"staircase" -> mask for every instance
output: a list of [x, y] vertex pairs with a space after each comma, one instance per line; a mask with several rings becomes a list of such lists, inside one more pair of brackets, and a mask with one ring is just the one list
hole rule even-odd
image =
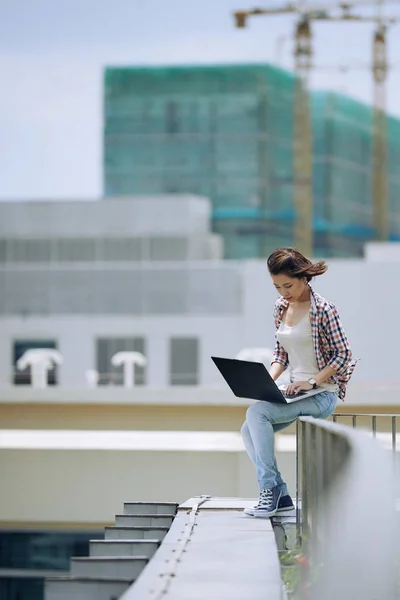
[[115, 516], [115, 526], [105, 528], [105, 540], [90, 540], [90, 557], [72, 557], [70, 561], [70, 572], [68, 576], [47, 578], [45, 585], [45, 600], [117, 600], [136, 580], [157, 550], [171, 526], [176, 514], [178, 505], [174, 503], [125, 502], [123, 513]]

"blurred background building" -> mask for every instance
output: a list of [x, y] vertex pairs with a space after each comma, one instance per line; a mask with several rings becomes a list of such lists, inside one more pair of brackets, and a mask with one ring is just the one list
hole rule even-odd
[[[62, 202], [0, 202], [0, 329], [0, 385], [31, 384], [30, 370], [16, 366], [26, 350], [41, 348], [57, 349], [63, 357], [63, 363], [49, 372], [49, 383], [72, 387], [88, 385], [88, 373], [96, 371], [99, 385], [123, 385], [123, 367], [112, 365], [111, 359], [119, 351], [136, 351], [148, 358], [148, 366], [135, 366], [137, 384], [162, 387], [181, 385], [214, 385], [221, 383], [219, 374], [210, 359], [210, 355], [234, 356], [244, 348], [270, 347], [274, 342], [274, 325], [271, 315], [277, 295], [269, 280], [265, 259], [224, 260], [223, 235], [211, 232], [212, 204], [206, 197], [172, 195], [119, 197], [96, 201]], [[398, 266], [398, 243], [366, 244], [364, 258], [330, 259], [328, 273], [315, 283], [319, 292], [336, 302], [356, 353], [363, 356], [354, 376], [360, 381], [380, 383], [393, 379], [397, 363], [396, 337], [388, 339], [379, 319], [373, 319], [365, 329], [366, 310], [378, 315], [384, 290]], [[388, 355], [378, 371], [374, 368], [378, 347], [387, 347]], [[385, 301], [388, 314], [397, 310], [398, 295], [389, 295]]]
[[[107, 68], [105, 74], [104, 131], [104, 187], [106, 196], [165, 193], [191, 193], [208, 197], [212, 204], [212, 229], [224, 237], [225, 259], [264, 258], [278, 245], [293, 245], [295, 212], [294, 127], [295, 75], [268, 64], [153, 68]], [[364, 243], [378, 236], [373, 224], [372, 169], [373, 109], [344, 95], [328, 92], [310, 92], [312, 131], [312, 170], [314, 254], [321, 257], [362, 257]], [[400, 183], [397, 168], [400, 158], [400, 120], [387, 116], [388, 144], [387, 178], [388, 188], [389, 239], [400, 239], [399, 201]]]

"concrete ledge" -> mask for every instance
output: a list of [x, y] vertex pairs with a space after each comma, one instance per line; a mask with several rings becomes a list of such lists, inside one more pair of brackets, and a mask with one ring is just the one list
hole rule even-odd
[[[227, 386], [217, 384], [213, 386], [172, 386], [161, 388], [146, 386], [138, 386], [132, 389], [127, 389], [121, 386], [100, 386], [96, 388], [81, 388], [54, 386], [43, 389], [35, 389], [29, 386], [0, 386], [0, 404], [20, 403], [39, 404], [124, 405], [215, 406], [224, 406], [245, 407], [251, 404], [251, 400], [236, 398]], [[394, 382], [384, 384], [373, 382], [352, 382], [348, 388], [345, 404], [339, 401], [338, 409], [351, 406], [400, 406], [400, 383]]]
[[105, 540], [146, 540], [150, 541], [161, 540], [165, 537], [169, 529], [168, 527], [143, 527], [139, 526], [127, 527], [105, 526]]
[[120, 600], [150, 600], [164, 585], [171, 600], [203, 600], [207, 597], [211, 600], [241, 600], [245, 599], [258, 600], [281, 600], [283, 595], [277, 548], [270, 519], [254, 519], [243, 514], [243, 508], [255, 499], [236, 499], [212, 498], [199, 508], [188, 542], [183, 549], [190, 521], [193, 517], [192, 507], [200, 500], [195, 498], [180, 506], [170, 530], [156, 553], [137, 580], [123, 595]]
[[165, 515], [170, 514], [175, 516], [178, 507], [178, 503], [171, 503], [173, 502], [166, 503], [146, 502], [124, 501], [123, 513], [126, 515], [143, 514], [161, 514]]
[[147, 558], [151, 558], [160, 546], [160, 541], [156, 539], [154, 540], [146, 540], [143, 539], [139, 540], [90, 540], [89, 557], [120, 557], [143, 556]]
[[[0, 450], [71, 450], [136, 451], [154, 451], [169, 452], [173, 451], [214, 452], [245, 452], [244, 445], [239, 431], [129, 431], [114, 430], [103, 431], [81, 430], [24, 430], [0, 429]], [[296, 449], [296, 439], [295, 434], [277, 433], [275, 437], [275, 446], [276, 452], [294, 453]], [[393, 434], [388, 432], [378, 432], [375, 436], [384, 446], [391, 449]], [[396, 435], [396, 448], [400, 453], [400, 431]], [[176, 510], [173, 502], [169, 508], [166, 504], [166, 514]], [[366, 435], [373, 436], [372, 432], [367, 432]], [[151, 507], [144, 510], [147, 514]]]
[[122, 386], [100, 386], [96, 388], [73, 388], [57, 386], [53, 386], [43, 389], [36, 389], [29, 386], [0, 386], [0, 403], [78, 404], [149, 405], [180, 405], [249, 406], [250, 400], [236, 398], [229, 389], [219, 385], [215, 387], [189, 386], [174, 386], [162, 388], [139, 386], [132, 389], [127, 389]]
[[45, 593], [45, 600], [104, 600], [110, 600], [110, 598], [119, 598], [123, 592], [132, 584], [132, 579], [100, 578], [76, 578], [67, 577], [63, 578], [54, 578], [46, 580]]
[[158, 513], [160, 514], [143, 514], [145, 515], [137, 514], [133, 514], [129, 515], [125, 514], [119, 515], [120, 514], [115, 515], [115, 525], [118, 527], [131, 527], [135, 526], [162, 527], [170, 527], [174, 519], [174, 515], [165, 515]]
[[86, 577], [99, 578], [104, 577], [120, 579], [129, 578], [134, 581], [137, 578], [150, 559], [144, 556], [119, 557], [71, 557], [70, 562], [70, 569], [71, 577]]

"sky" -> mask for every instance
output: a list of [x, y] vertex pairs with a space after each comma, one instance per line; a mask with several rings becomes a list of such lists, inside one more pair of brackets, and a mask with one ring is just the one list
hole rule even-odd
[[[234, 28], [232, 14], [233, 10], [254, 8], [251, 0], [0, 0], [0, 200], [29, 199], [94, 199], [102, 196], [102, 112], [103, 70], [105, 66], [269, 62], [292, 70], [293, 65], [291, 37], [295, 22], [294, 16], [253, 17], [245, 30]], [[373, 25], [365, 23], [315, 23], [314, 28], [315, 63], [320, 67], [312, 71], [310, 84], [313, 88], [340, 91], [368, 103], [372, 102], [372, 79], [369, 71]], [[389, 28], [389, 63], [393, 64], [387, 88], [387, 103], [390, 112], [400, 117], [400, 23]], [[400, 0], [390, 2], [384, 8], [385, 15], [400, 15]], [[282, 0], [264, 0], [263, 7], [283, 6]], [[372, 7], [361, 5], [356, 12], [366, 15], [371, 13]], [[345, 74], [339, 69], [346, 65], [350, 67]], [[316, 0], [315, 5], [325, 5], [324, 0]]]

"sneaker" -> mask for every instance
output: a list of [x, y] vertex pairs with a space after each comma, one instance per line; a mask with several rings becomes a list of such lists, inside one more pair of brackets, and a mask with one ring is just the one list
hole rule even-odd
[[[292, 511], [295, 508], [291, 497], [288, 493], [284, 496], [281, 496], [278, 503], [278, 507], [276, 511], [276, 515], [282, 512]], [[244, 509], [243, 513], [249, 516], [254, 516], [255, 510], [259, 507], [257, 505], [253, 507], [248, 507]]]
[[269, 518], [275, 515], [277, 511], [280, 498], [282, 493], [278, 486], [273, 487], [275, 488], [267, 489], [262, 489], [260, 493], [260, 497], [258, 505], [254, 512], [254, 517], [265, 518]]
[[291, 511], [295, 509], [291, 496], [288, 494], [284, 495], [286, 496], [281, 496], [281, 497], [278, 504], [277, 514], [283, 512]]

